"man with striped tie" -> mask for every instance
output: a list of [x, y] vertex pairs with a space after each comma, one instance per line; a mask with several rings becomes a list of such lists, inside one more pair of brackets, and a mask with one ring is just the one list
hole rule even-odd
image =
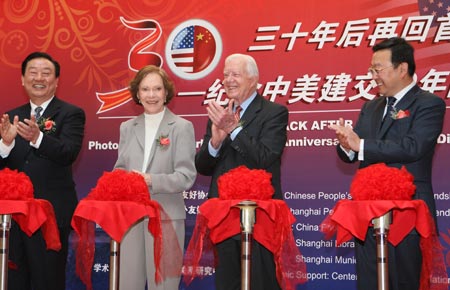
[[[354, 129], [344, 126], [342, 118], [338, 125], [330, 125], [330, 129], [335, 130], [337, 138], [340, 143], [337, 147], [339, 157], [345, 162], [360, 162], [358, 167], [363, 168], [378, 163], [385, 163], [389, 166], [399, 168], [404, 166], [414, 177], [414, 183], [417, 189], [412, 199], [421, 199], [426, 203], [432, 215], [436, 220], [436, 209], [432, 185], [432, 161], [438, 137], [442, 130], [445, 111], [445, 103], [443, 99], [429, 92], [422, 90], [415, 82], [413, 78], [416, 69], [413, 47], [403, 39], [398, 36], [385, 40], [374, 46], [371, 64], [369, 71], [376, 82], [381, 96], [364, 104]], [[422, 258], [420, 246], [420, 237], [414, 228], [396, 247], [389, 244], [388, 250], [389, 276], [389, 290], [418, 290], [422, 263]], [[376, 245], [373, 227], [368, 230], [365, 241], [356, 240], [356, 258], [357, 284], [359, 290], [377, 290], [377, 263]]]
[[61, 100], [55, 96], [60, 73], [60, 64], [45, 52], [34, 52], [27, 56], [22, 65], [22, 84], [30, 100], [29, 102], [2, 115], [0, 121], [0, 169], [6, 167], [23, 172], [30, 177], [33, 185], [35, 198], [44, 199], [50, 201], [54, 209], [59, 229], [62, 248], [59, 252], [48, 250], [40, 230], [30, 237], [20, 230], [19, 226], [13, 221], [10, 232], [10, 247], [9, 258], [11, 266], [8, 273], [8, 279], [9, 289], [38, 290], [56, 290], [65, 289], [65, 267], [68, 250], [68, 242], [71, 218], [77, 204], [77, 198], [72, 173], [72, 165], [75, 161], [81, 148], [84, 134], [85, 114], [82, 109]]
[[[196, 155], [195, 163], [197, 171], [201, 174], [212, 177], [209, 190], [208, 197], [219, 197], [217, 180], [223, 174], [239, 166], [244, 165], [252, 169], [264, 169], [272, 174], [271, 182], [275, 190], [273, 199], [282, 199], [280, 168], [282, 155], [287, 137], [288, 110], [285, 106], [266, 100], [257, 91], [259, 76], [258, 67], [252, 56], [241, 54], [232, 54], [226, 58], [223, 78], [223, 84], [230, 102], [225, 108], [214, 102], [209, 103], [207, 109], [209, 119], [207, 129], [201, 149]], [[216, 245], [218, 256], [218, 264], [215, 274], [216, 290], [237, 290], [241, 288], [240, 251], [240, 236], [236, 235]], [[251, 281], [252, 289], [267, 290], [274, 290], [281, 289], [277, 281], [275, 273], [275, 266], [272, 253], [261, 244], [255, 241], [252, 250], [252, 273]]]

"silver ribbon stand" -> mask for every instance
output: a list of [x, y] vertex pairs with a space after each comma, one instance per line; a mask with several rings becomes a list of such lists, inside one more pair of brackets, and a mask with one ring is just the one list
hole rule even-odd
[[8, 285], [8, 267], [9, 245], [9, 233], [11, 226], [11, 214], [0, 215], [1, 223], [1, 242], [0, 240], [1, 245], [0, 254], [1, 258], [0, 289], [2, 290], [6, 290]]
[[377, 262], [378, 284], [378, 290], [389, 290], [389, 285], [388, 262], [388, 254], [387, 237], [392, 219], [392, 214], [393, 213], [389, 212], [379, 217], [372, 220], [374, 227], [376, 239], [377, 251]]
[[120, 257], [120, 243], [116, 242], [115, 240], [111, 239], [110, 244], [110, 266], [109, 285], [109, 289], [112, 290], [118, 290], [119, 288], [119, 273], [120, 265], [119, 267]]
[[246, 200], [241, 202], [236, 206], [240, 208], [241, 241], [241, 290], [251, 290], [251, 281], [250, 277], [251, 273], [251, 254], [252, 239], [253, 227], [256, 221], [256, 217], [255, 213], [257, 206], [256, 202]]

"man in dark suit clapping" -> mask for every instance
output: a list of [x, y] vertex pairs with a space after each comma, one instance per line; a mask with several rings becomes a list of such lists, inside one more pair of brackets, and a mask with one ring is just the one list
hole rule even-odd
[[35, 198], [46, 199], [53, 205], [59, 229], [62, 248], [59, 252], [47, 250], [41, 231], [37, 231], [30, 237], [23, 233], [16, 223], [12, 223], [10, 234], [10, 249], [9, 258], [14, 267], [8, 271], [9, 289], [34, 290], [60, 290], [65, 288], [65, 268], [68, 249], [68, 242], [71, 218], [77, 204], [77, 197], [72, 176], [72, 166], [80, 151], [84, 134], [85, 114], [82, 109], [58, 99], [55, 95], [60, 73], [60, 65], [48, 54], [41, 52], [33, 52], [22, 62], [22, 84], [31, 102], [5, 113], [1, 116], [0, 125], [1, 138], [0, 143], [0, 168], [6, 167], [23, 172], [30, 177], [33, 185]]
[[[223, 85], [230, 100], [227, 107], [223, 107], [214, 102], [210, 102], [207, 108], [209, 119], [202, 146], [196, 157], [196, 166], [198, 173], [212, 177], [209, 192], [209, 197], [218, 197], [217, 179], [223, 174], [236, 167], [244, 165], [251, 169], [264, 169], [272, 174], [272, 184], [275, 190], [273, 198], [282, 199], [280, 172], [281, 156], [286, 143], [287, 135], [286, 131], [288, 119], [288, 111], [286, 107], [267, 100], [257, 93], [259, 74], [256, 62], [251, 56], [240, 54], [234, 54], [227, 57], [225, 61]], [[215, 282], [217, 290], [239, 290], [241, 283], [240, 256], [240, 236], [235, 236], [215, 245], [218, 252], [218, 263]], [[251, 284], [253, 289], [266, 290], [273, 290], [280, 289], [275, 274], [275, 266], [272, 253], [259, 243], [255, 241], [252, 251], [252, 276]], [[240, 111], [239, 117], [235, 115], [236, 110]]]
[[[446, 105], [442, 99], [419, 88], [413, 79], [415, 69], [414, 48], [402, 38], [394, 37], [383, 41], [373, 47], [373, 55], [369, 71], [376, 82], [381, 96], [364, 104], [354, 129], [344, 126], [342, 118], [338, 125], [330, 125], [331, 129], [335, 130], [339, 141], [338, 154], [341, 159], [346, 162], [360, 162], [360, 169], [372, 164], [385, 163], [390, 166], [399, 168], [403, 166], [413, 175], [416, 188], [414, 199], [422, 199], [427, 204], [431, 214], [436, 218], [436, 210], [432, 185], [432, 161], [438, 137], [442, 130]], [[419, 284], [422, 258], [419, 242], [419, 236], [414, 229], [397, 247], [389, 246], [389, 290], [419, 290]], [[357, 285], [360, 290], [377, 290], [376, 253], [376, 245], [373, 233], [373, 228], [369, 228], [365, 241], [357, 241], [356, 246], [357, 273], [358, 279]]]

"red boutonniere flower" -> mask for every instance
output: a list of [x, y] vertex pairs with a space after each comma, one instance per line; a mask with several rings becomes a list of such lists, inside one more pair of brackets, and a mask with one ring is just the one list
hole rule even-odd
[[156, 140], [156, 141], [159, 147], [168, 147], [170, 144], [170, 138], [169, 140], [168, 135], [162, 135], [157, 139]]
[[404, 110], [406, 111], [401, 110], [397, 111], [398, 110], [394, 110], [391, 114], [391, 118], [395, 120], [396, 120], [408, 117], [410, 116], [410, 114], [409, 110]]
[[41, 118], [38, 122], [39, 129], [44, 133], [47, 134], [55, 132], [56, 128], [56, 124], [54, 121], [49, 118]]

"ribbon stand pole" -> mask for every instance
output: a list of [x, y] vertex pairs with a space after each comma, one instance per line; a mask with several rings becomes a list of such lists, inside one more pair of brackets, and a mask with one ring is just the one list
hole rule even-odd
[[9, 245], [9, 233], [11, 225], [11, 214], [4, 214], [0, 215], [1, 223], [1, 239], [0, 243], [1, 243], [0, 247], [1, 247], [0, 251], [1, 261], [0, 286], [0, 290], [6, 290], [8, 283], [8, 267]]
[[236, 206], [240, 208], [241, 217], [240, 221], [241, 227], [241, 290], [251, 290], [251, 281], [250, 277], [251, 273], [251, 252], [253, 227], [256, 221], [256, 217], [255, 213], [257, 205], [254, 201], [242, 201]]
[[377, 249], [377, 262], [378, 284], [378, 290], [389, 290], [389, 285], [388, 262], [388, 256], [387, 237], [392, 219], [392, 214], [390, 211], [385, 214], [379, 217], [372, 220], [374, 227], [376, 239]]
[[112, 239], [111, 238], [110, 245], [110, 266], [109, 285], [109, 289], [112, 290], [118, 290], [119, 288], [119, 273], [120, 265], [119, 267], [120, 257], [120, 245], [119, 243]]

